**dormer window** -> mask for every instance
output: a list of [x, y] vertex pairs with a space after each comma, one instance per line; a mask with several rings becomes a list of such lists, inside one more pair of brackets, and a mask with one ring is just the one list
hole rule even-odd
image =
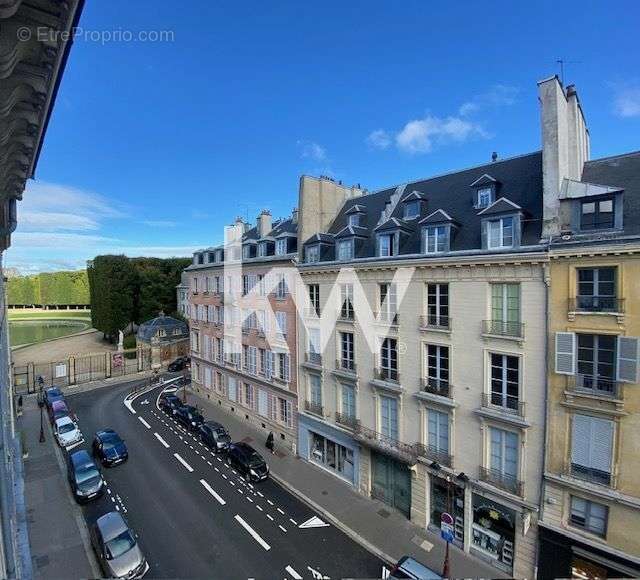
[[224, 260], [224, 251], [222, 250], [218, 250], [216, 253], [216, 262], [223, 262]]
[[394, 255], [394, 234], [379, 234], [378, 237], [378, 256], [383, 257], [388, 257]]
[[315, 245], [307, 246], [305, 250], [305, 263], [314, 263], [319, 262], [320, 256], [320, 248], [317, 244]]
[[279, 255], [283, 255], [287, 254], [287, 238], [282, 238], [277, 240], [276, 241], [275, 250], [275, 254], [281, 256]]
[[258, 255], [259, 257], [263, 257], [267, 256], [267, 250], [268, 252], [267, 243], [265, 242], [260, 242], [258, 246]]
[[477, 199], [476, 208], [485, 208], [489, 206], [492, 202], [492, 187], [482, 187], [477, 190]]
[[354, 240], [352, 239], [338, 241], [337, 246], [337, 260], [344, 261], [353, 259], [354, 255]]
[[429, 254], [440, 253], [448, 251], [449, 247], [449, 234], [450, 226], [446, 225], [438, 225], [424, 228], [423, 241], [424, 253]]
[[244, 245], [242, 248], [242, 253], [243, 259], [247, 259], [251, 258], [251, 247], [248, 245]]
[[420, 202], [417, 200], [412, 200], [404, 203], [404, 208], [403, 217], [405, 220], [417, 218], [420, 214]]
[[352, 214], [348, 216], [348, 226], [356, 226], [356, 227], [360, 226], [360, 214]]
[[487, 247], [491, 249], [508, 248], [514, 246], [514, 218], [510, 216], [487, 221]]
[[601, 199], [597, 201], [583, 201], [581, 205], [581, 213], [580, 230], [587, 230], [610, 229], [614, 227], [614, 199], [612, 198]]

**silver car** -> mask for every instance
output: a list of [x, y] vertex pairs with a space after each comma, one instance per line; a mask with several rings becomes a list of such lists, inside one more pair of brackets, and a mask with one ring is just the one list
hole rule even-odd
[[114, 511], [101, 516], [96, 522], [92, 529], [91, 538], [93, 546], [105, 575], [111, 578], [124, 578], [129, 579], [142, 578], [150, 568], [140, 549], [134, 533], [128, 526], [119, 512]]

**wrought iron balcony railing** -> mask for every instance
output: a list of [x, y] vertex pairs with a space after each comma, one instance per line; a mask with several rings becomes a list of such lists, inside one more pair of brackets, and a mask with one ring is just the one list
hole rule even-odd
[[416, 445], [402, 442], [395, 438], [373, 430], [364, 426], [358, 421], [355, 426], [354, 435], [357, 440], [381, 452], [392, 456], [404, 462], [412, 465], [416, 463], [418, 454]]
[[339, 370], [355, 374], [357, 372], [357, 368], [356, 363], [351, 359], [347, 359], [344, 358], [340, 359], [336, 359], [336, 369]]
[[433, 445], [417, 443], [416, 445], [416, 449], [419, 456], [424, 457], [432, 461], [435, 461], [442, 466], [451, 467], [453, 463], [453, 457], [446, 451], [439, 449]]
[[428, 377], [422, 379], [422, 386], [424, 391], [431, 394], [442, 396], [442, 397], [453, 398], [453, 386], [449, 382], [442, 379]]
[[392, 382], [396, 383], [400, 383], [400, 374], [397, 368], [380, 367], [376, 367], [374, 370], [374, 375], [375, 379], [379, 380]]
[[524, 339], [524, 323], [495, 320], [483, 320], [483, 332], [484, 334]]
[[585, 312], [598, 313], [603, 312], [620, 313], [624, 313], [624, 299], [610, 296], [579, 296], [569, 300], [569, 311], [574, 312]]
[[613, 377], [594, 376], [582, 374], [576, 374], [570, 378], [568, 385], [570, 390], [592, 394], [607, 397], [616, 398], [620, 398], [622, 393], [622, 384], [618, 383]]
[[615, 479], [611, 473], [573, 463], [570, 464], [569, 475], [581, 480], [609, 487], [615, 487]]
[[497, 487], [518, 496], [523, 496], [524, 487], [523, 482], [519, 480], [514, 476], [505, 473], [501, 471], [480, 466], [480, 479]]
[[419, 328], [424, 329], [451, 330], [451, 319], [449, 316], [439, 315], [429, 314], [431, 315], [421, 315], [419, 318]]
[[335, 414], [336, 422], [341, 425], [348, 428], [355, 429], [357, 424], [357, 419], [353, 415], [336, 412]]
[[305, 359], [307, 363], [319, 366], [323, 365], [322, 364], [322, 357], [321, 353], [310, 352], [306, 352], [308, 353], [305, 353]]
[[482, 393], [482, 406], [486, 408], [496, 409], [504, 412], [522, 417], [525, 415], [525, 402], [521, 401], [517, 396], [508, 395], [501, 393], [491, 392], [493, 393]]
[[306, 411], [314, 414], [319, 416], [323, 416], [323, 407], [321, 404], [307, 400], [305, 400], [304, 405]]
[[354, 310], [352, 308], [348, 308], [342, 307], [339, 314], [338, 318], [340, 321], [353, 322], [355, 318]]

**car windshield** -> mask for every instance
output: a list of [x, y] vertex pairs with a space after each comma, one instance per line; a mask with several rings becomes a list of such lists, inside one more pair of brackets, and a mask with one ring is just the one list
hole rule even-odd
[[85, 464], [77, 468], [75, 477], [78, 484], [84, 483], [99, 477], [99, 473], [95, 466], [91, 464]]
[[264, 465], [264, 461], [261, 456], [256, 453], [254, 453], [249, 456], [248, 463], [250, 468], [256, 468], [261, 467]]
[[120, 437], [116, 434], [110, 434], [102, 436], [102, 441], [105, 448], [111, 448], [119, 444], [121, 441]]
[[120, 557], [134, 547], [136, 543], [131, 534], [130, 530], [126, 530], [116, 537], [106, 543], [107, 555], [108, 559], [112, 559]]
[[72, 423], [66, 423], [59, 427], [59, 433], [61, 434], [65, 434], [71, 432], [75, 430], [75, 425]]

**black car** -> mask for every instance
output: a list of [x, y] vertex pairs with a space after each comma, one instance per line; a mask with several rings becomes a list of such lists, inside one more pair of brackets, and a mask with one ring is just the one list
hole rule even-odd
[[184, 427], [189, 430], [198, 430], [199, 426], [204, 422], [204, 418], [197, 408], [189, 405], [183, 405], [177, 409], [175, 416], [178, 422]]
[[190, 358], [185, 356], [177, 358], [168, 365], [168, 372], [175, 372], [184, 370], [188, 366], [190, 362]]
[[199, 426], [199, 432], [201, 440], [205, 445], [217, 453], [226, 451], [231, 443], [231, 438], [224, 426], [219, 423], [212, 421], [206, 421]]
[[93, 453], [101, 462], [105, 466], [114, 466], [127, 460], [128, 458], [128, 450], [126, 444], [114, 430], [110, 429], [104, 429], [96, 433], [92, 446]]
[[85, 503], [100, 497], [104, 492], [106, 486], [98, 467], [86, 450], [79, 450], [69, 455], [67, 464], [68, 470], [68, 479], [72, 489], [76, 501], [80, 503]]
[[183, 402], [180, 398], [173, 394], [164, 394], [160, 399], [159, 403], [160, 409], [169, 415], [175, 415], [178, 409], [183, 406]]
[[269, 473], [269, 468], [262, 456], [251, 446], [243, 442], [232, 443], [229, 448], [227, 454], [227, 462], [244, 476], [248, 480], [257, 482], [266, 479]]
[[44, 400], [47, 408], [51, 408], [52, 402], [59, 400], [64, 401], [64, 396], [61, 390], [57, 387], [50, 387], [44, 390]]

